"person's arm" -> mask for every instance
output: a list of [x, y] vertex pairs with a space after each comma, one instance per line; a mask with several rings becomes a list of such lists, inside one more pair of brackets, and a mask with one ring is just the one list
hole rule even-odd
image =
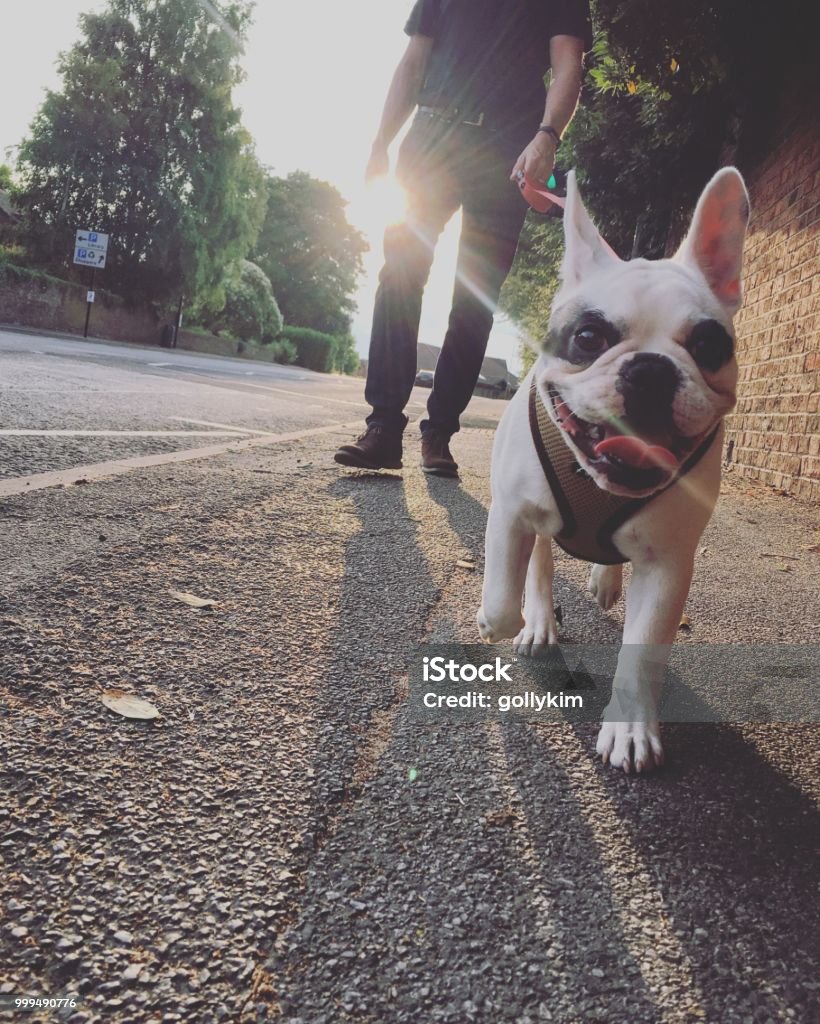
[[365, 175], [367, 181], [386, 174], [389, 168], [388, 147], [414, 109], [426, 75], [429, 56], [433, 42], [432, 38], [417, 34], [411, 36], [407, 48], [394, 73], [388, 92], [377, 135], [373, 144]]
[[[582, 82], [584, 42], [581, 38], [567, 35], [552, 36], [550, 43], [551, 81], [547, 94], [542, 124], [552, 126], [560, 136], [571, 120], [577, 106]], [[555, 163], [556, 145], [551, 136], [544, 132], [538, 132], [516, 161], [511, 174], [511, 180], [515, 180], [517, 173], [522, 170], [530, 179], [544, 184], [552, 172]]]

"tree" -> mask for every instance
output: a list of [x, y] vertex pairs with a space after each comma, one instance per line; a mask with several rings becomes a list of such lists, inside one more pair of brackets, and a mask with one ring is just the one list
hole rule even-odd
[[[776, 6], [762, 0], [596, 0], [597, 34], [581, 104], [558, 157], [563, 168], [575, 167], [585, 202], [601, 232], [622, 257], [660, 257], [676, 248], [701, 189], [720, 164], [730, 159], [742, 167], [752, 164], [771, 145], [776, 113], [786, 90], [802, 90], [806, 96], [816, 95], [817, 64], [809, 51], [815, 37], [810, 33], [784, 33], [782, 25], [801, 25], [800, 0], [784, 0]], [[527, 329], [539, 325], [547, 307], [545, 299], [556, 286], [561, 247], [556, 250], [550, 222], [537, 222], [531, 214], [513, 269], [502, 294], [502, 308]]]
[[62, 89], [48, 94], [19, 150], [15, 203], [25, 212], [33, 259], [58, 273], [68, 273], [76, 228], [93, 228], [111, 234], [105, 286], [133, 299], [172, 300], [178, 293], [200, 297], [218, 288], [226, 267], [246, 255], [264, 215], [263, 178], [230, 93], [243, 76], [239, 66], [240, 40], [251, 19], [248, 0], [203, 5], [196, 0], [109, 0], [103, 12], [81, 16], [82, 39], [59, 59]]
[[266, 216], [251, 258], [261, 267], [270, 279], [286, 323], [310, 328], [334, 335], [343, 335], [350, 331], [352, 313], [356, 308], [353, 297], [367, 244], [362, 234], [349, 224], [344, 213], [345, 202], [335, 188], [298, 170], [285, 178], [269, 177], [267, 184], [268, 203]]
[[9, 191], [13, 186], [13, 181], [11, 168], [8, 165], [0, 164], [0, 190], [5, 191]]
[[358, 371], [361, 360], [355, 345], [354, 339], [350, 333], [336, 337], [333, 362], [333, 369], [340, 373], [347, 374], [354, 374]]
[[563, 248], [563, 235], [561, 223], [553, 219], [539, 219], [529, 214], [520, 237], [514, 266], [503, 287], [500, 299], [500, 307], [519, 328], [521, 339], [519, 350], [523, 373], [527, 372], [534, 361], [547, 330], [552, 301], [558, 285], [558, 274]]
[[271, 341], [281, 333], [283, 326], [283, 319], [274, 296], [270, 281], [261, 269], [250, 261], [244, 260], [233, 266], [224, 285], [226, 300], [223, 309], [207, 322], [214, 330], [225, 330], [242, 340]]
[[[610, 241], [623, 256], [660, 256], [677, 244], [702, 186], [721, 163], [730, 159], [744, 168], [769, 150], [784, 93], [797, 87], [808, 95], [817, 91], [817, 63], [812, 53], [814, 34], [798, 30], [807, 18], [804, 0], [784, 0], [776, 5], [764, 0], [596, 0], [598, 32], [584, 104], [570, 131], [570, 143], [561, 158], [580, 168], [586, 198]], [[795, 26], [796, 31], [783, 31], [783, 25]]]

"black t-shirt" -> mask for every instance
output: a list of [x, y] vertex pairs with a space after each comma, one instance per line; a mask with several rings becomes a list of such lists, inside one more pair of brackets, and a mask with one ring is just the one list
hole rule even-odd
[[570, 35], [583, 39], [585, 51], [593, 44], [588, 0], [417, 0], [405, 28], [407, 35], [420, 34], [434, 39], [427, 75], [419, 99], [420, 104], [432, 107], [457, 108], [460, 119], [471, 119], [483, 112], [488, 125], [513, 131], [524, 126], [538, 124], [543, 114], [545, 95], [544, 77], [549, 67], [549, 39], [556, 35]]

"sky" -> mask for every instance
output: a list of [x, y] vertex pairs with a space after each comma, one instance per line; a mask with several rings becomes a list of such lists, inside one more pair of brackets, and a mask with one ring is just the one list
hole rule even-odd
[[[259, 0], [242, 64], [248, 77], [235, 93], [235, 102], [243, 111], [243, 121], [255, 139], [258, 158], [280, 176], [300, 169], [334, 185], [349, 202], [349, 220], [365, 232], [371, 245], [356, 300], [360, 309], [354, 318], [353, 331], [361, 355], [366, 355], [377, 276], [381, 263], [381, 236], [387, 212], [364, 190], [363, 173], [392, 73], [407, 43], [403, 28], [413, 0], [359, 0], [344, 4], [334, 0], [288, 3], [283, 0]], [[5, 0], [4, 22], [15, 45], [6, 48], [0, 68], [0, 155], [20, 141], [44, 97], [44, 89], [60, 87], [54, 61], [79, 38], [78, 18], [81, 13], [105, 8], [105, 0]], [[446, 329], [455, 269], [459, 224], [457, 214], [440, 240], [426, 293], [419, 339], [440, 346]], [[504, 357], [512, 369], [518, 369], [518, 335], [513, 325], [497, 315], [487, 354]]]

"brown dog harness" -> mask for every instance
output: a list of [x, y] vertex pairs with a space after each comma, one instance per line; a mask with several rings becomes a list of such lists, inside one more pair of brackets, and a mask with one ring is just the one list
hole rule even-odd
[[[614, 532], [638, 511], [666, 488], [642, 498], [632, 498], [616, 495], [601, 489], [581, 467], [565, 439], [564, 433], [552, 420], [534, 382], [530, 388], [529, 417], [534, 444], [562, 519], [562, 530], [553, 538], [565, 552], [578, 559], [605, 565], [620, 564], [629, 560], [616, 548], [612, 539]], [[677, 479], [695, 466], [709, 448], [717, 433], [716, 427], [682, 465]]]

